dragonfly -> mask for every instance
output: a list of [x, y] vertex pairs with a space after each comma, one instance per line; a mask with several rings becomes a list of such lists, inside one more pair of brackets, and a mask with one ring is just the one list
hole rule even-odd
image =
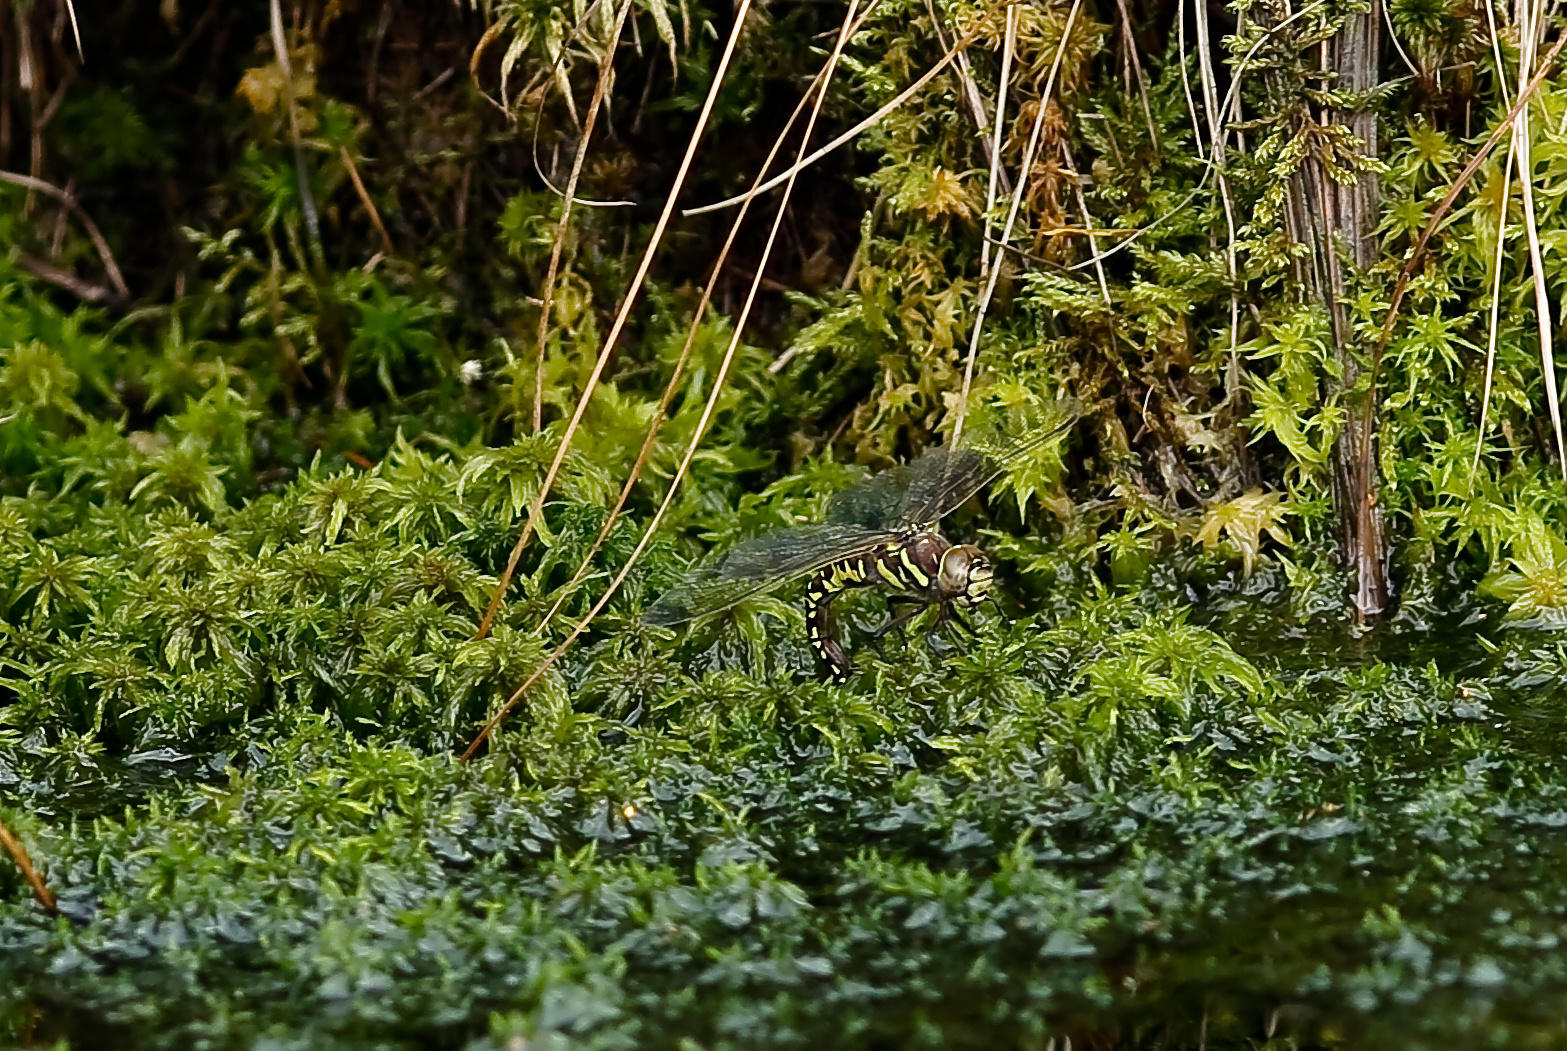
[[[1008, 470], [1009, 465], [1064, 431], [1077, 419], [1075, 414], [1022, 440], [989, 453], [973, 447], [933, 448], [912, 462], [882, 472], [830, 498], [824, 522], [775, 530], [738, 544], [666, 593], [643, 614], [645, 623], [669, 628], [719, 612], [805, 576], [812, 578], [805, 591], [805, 622], [809, 643], [839, 684], [854, 676], [855, 665], [833, 632], [828, 614], [833, 600], [852, 589], [878, 587], [889, 590], [889, 619], [871, 638], [878, 648], [880, 639], [933, 604], [940, 608], [927, 636], [947, 623], [956, 608], [973, 609], [991, 595], [995, 569], [989, 556], [975, 544], [953, 544], [939, 531], [940, 522]], [[912, 608], [894, 614], [900, 604]]]

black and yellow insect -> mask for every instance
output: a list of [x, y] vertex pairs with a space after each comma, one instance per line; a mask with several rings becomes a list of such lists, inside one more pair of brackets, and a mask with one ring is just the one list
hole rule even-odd
[[955, 606], [971, 608], [988, 596], [994, 579], [991, 559], [975, 545], [950, 543], [938, 530], [941, 520], [983, 489], [1019, 457], [1038, 448], [1071, 425], [1071, 418], [991, 454], [972, 448], [932, 449], [910, 464], [887, 470], [833, 497], [824, 523], [772, 531], [739, 544], [661, 597], [645, 614], [646, 623], [668, 627], [721, 611], [799, 577], [813, 575], [806, 592], [806, 624], [811, 646], [828, 666], [835, 681], [845, 681], [855, 667], [831, 630], [827, 610], [836, 597], [851, 588], [884, 587], [893, 593], [888, 606], [901, 601], [915, 608], [895, 617], [875, 633], [876, 640], [931, 604], [940, 606], [935, 627], [945, 622]]

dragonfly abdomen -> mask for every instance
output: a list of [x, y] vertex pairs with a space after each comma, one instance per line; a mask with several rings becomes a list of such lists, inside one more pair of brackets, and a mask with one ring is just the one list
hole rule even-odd
[[827, 608], [838, 595], [851, 588], [885, 585], [904, 595], [933, 599], [942, 556], [950, 544], [936, 533], [923, 532], [832, 563], [822, 569], [807, 588], [805, 614], [808, 637], [812, 648], [828, 666], [835, 681], [842, 682], [852, 675], [854, 667], [842, 646], [833, 636]]

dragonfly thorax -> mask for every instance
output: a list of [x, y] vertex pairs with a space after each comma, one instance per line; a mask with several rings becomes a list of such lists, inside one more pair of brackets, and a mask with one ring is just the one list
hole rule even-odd
[[993, 566], [988, 556], [976, 546], [964, 544], [949, 547], [942, 557], [937, 582], [942, 597], [974, 608], [988, 595], [994, 580]]

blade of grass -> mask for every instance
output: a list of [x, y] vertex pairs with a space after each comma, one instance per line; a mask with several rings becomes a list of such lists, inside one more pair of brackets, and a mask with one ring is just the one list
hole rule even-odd
[[86, 62], [82, 44], [78, 19], [73, 0], [65, 0], [65, 5], [72, 28], [74, 41], [81, 61]]
[[1216, 182], [1225, 214], [1227, 237], [1225, 247], [1227, 274], [1230, 284], [1230, 366], [1225, 400], [1233, 396], [1239, 390], [1239, 297], [1237, 292], [1238, 270], [1236, 241], [1238, 237], [1234, 201], [1226, 171], [1227, 136], [1218, 99], [1216, 76], [1212, 59], [1212, 42], [1210, 34], [1206, 0], [1195, 0], [1194, 7], [1198, 42], [1199, 70]]
[[1500, 46], [1492, 0], [1483, 0], [1490, 37], [1490, 42], [1495, 69], [1495, 83], [1502, 96], [1504, 102], [1511, 102]]
[[[1489, 399], [1493, 384], [1501, 288], [1501, 268], [1504, 257], [1508, 207], [1510, 203], [1512, 171], [1516, 152], [1515, 137], [1509, 139], [1509, 146], [1504, 168], [1501, 205], [1498, 219], [1496, 252], [1493, 266], [1492, 299], [1489, 311], [1487, 352], [1481, 414], [1475, 454], [1471, 467], [1471, 475], [1476, 471], [1484, 447], [1488, 421]], [[1510, 93], [1504, 69], [1492, 0], [1483, 0], [1495, 72], [1494, 81], [1505, 102], [1510, 102]]]
[[993, 123], [987, 193], [982, 235], [983, 240], [980, 263], [981, 277], [988, 275], [991, 253], [990, 234], [992, 223], [991, 216], [996, 205], [998, 183], [1002, 176], [1001, 152], [1006, 102], [1010, 86], [1010, 73], [1015, 47], [1019, 9], [1015, 4], [1007, 8], [1003, 45], [1003, 51], [998, 83], [995, 119]]
[[1471, 475], [1476, 470], [1484, 447], [1488, 421], [1489, 399], [1493, 384], [1501, 291], [1501, 272], [1505, 251], [1508, 206], [1510, 202], [1512, 170], [1516, 146], [1510, 141], [1504, 168], [1501, 203], [1497, 229], [1497, 241], [1493, 267], [1491, 303], [1489, 308], [1487, 353], [1482, 398], [1482, 408], [1475, 452], [1471, 467]]
[[[1186, 0], [1179, 0], [1175, 17], [1177, 25], [1178, 53], [1182, 86], [1194, 134], [1194, 147], [1199, 158], [1205, 160], [1202, 135], [1186, 61], [1187, 53], [1185, 29]], [[1206, 0], [1195, 0], [1200, 4]]]
[[1123, 44], [1130, 59], [1137, 84], [1141, 104], [1149, 134], [1150, 145], [1157, 160], [1161, 156], [1160, 141], [1152, 116], [1147, 87], [1147, 81], [1131, 26], [1131, 18], [1125, 0], [1117, 0]]
[[[1553, 336], [1549, 295], [1541, 248], [1534, 201], [1534, 171], [1529, 110], [1526, 104], [1514, 119], [1514, 142], [1517, 152], [1522, 202], [1521, 206], [1529, 251], [1535, 296], [1537, 326], [1540, 343], [1541, 368], [1546, 390], [1546, 399], [1556, 440], [1559, 467], [1563, 478], [1567, 482], [1567, 442], [1564, 438], [1552, 344]], [[1520, 40], [1519, 81], [1521, 90], [1529, 74], [1544, 13], [1542, 2], [1523, 8], [1531, 16], [1520, 20]]]

